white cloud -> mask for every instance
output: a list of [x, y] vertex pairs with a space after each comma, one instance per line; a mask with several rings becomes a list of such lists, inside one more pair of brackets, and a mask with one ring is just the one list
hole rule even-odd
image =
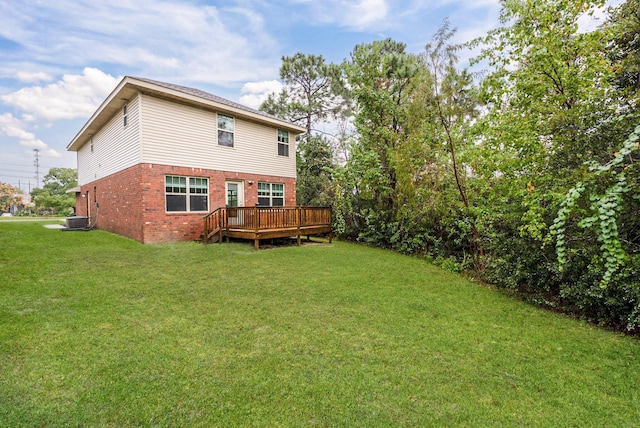
[[62, 156], [59, 152], [54, 149], [50, 148], [48, 148], [43, 152], [44, 156], [48, 157], [57, 158], [61, 158]]
[[32, 121], [36, 118], [50, 120], [71, 119], [91, 115], [104, 99], [113, 89], [119, 80], [95, 68], [85, 68], [82, 75], [64, 75], [60, 81], [44, 86], [37, 86], [25, 87], [15, 92], [4, 95], [0, 97], [3, 102], [25, 112], [25, 118]]
[[16, 72], [16, 78], [22, 82], [31, 83], [37, 83], [43, 81], [49, 81], [53, 79], [50, 75], [44, 72], [37, 72], [21, 71]]
[[[45, 67], [50, 67], [52, 57], [64, 59], [64, 63], [49, 72], [55, 75], [69, 69], [84, 67], [88, 64], [102, 64], [101, 69], [117, 67], [127, 74], [148, 77], [178, 83], [203, 82], [226, 86], [231, 86], [246, 81], [267, 78], [277, 73], [278, 61], [277, 44], [270, 33], [271, 27], [265, 25], [263, 16], [254, 9], [238, 7], [219, 7], [197, 4], [201, 2], [180, 2], [168, 0], [151, 0], [99, 2], [64, 0], [43, 3], [35, 0], [22, 0], [20, 8], [0, 6], [0, 17], [3, 13], [11, 24], [10, 29], [0, 27], [0, 35], [22, 47], [19, 55], [29, 58], [30, 62], [40, 62]], [[20, 61], [15, 61], [7, 67], [15, 67]]]
[[261, 104], [271, 94], [277, 94], [282, 90], [283, 86], [279, 81], [273, 80], [268, 81], [250, 82], [244, 84], [241, 90], [242, 95], [239, 100], [240, 103], [253, 108], [258, 109]]
[[46, 155], [57, 158], [61, 157], [61, 154], [55, 150], [48, 147], [48, 145], [38, 138], [32, 133], [25, 130], [25, 125], [19, 120], [14, 117], [9, 113], [0, 114], [0, 131], [10, 137], [18, 138], [20, 145], [30, 148], [43, 150]]
[[386, 0], [326, 0], [321, 2], [311, 2], [307, 3], [310, 9], [309, 17], [322, 24], [335, 24], [356, 31], [363, 31], [369, 29], [379, 30], [389, 25], [386, 19], [390, 9]]
[[356, 29], [364, 29], [373, 24], [377, 24], [386, 18], [389, 8], [385, 0], [361, 0], [357, 3], [352, 5], [346, 5], [343, 16], [342, 25]]

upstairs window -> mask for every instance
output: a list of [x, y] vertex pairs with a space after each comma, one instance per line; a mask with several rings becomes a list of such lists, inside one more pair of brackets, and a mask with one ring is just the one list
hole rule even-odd
[[165, 176], [166, 212], [208, 212], [208, 178], [173, 176]]
[[229, 116], [218, 114], [218, 145], [229, 147], [234, 147], [234, 118]]
[[278, 149], [278, 155], [289, 157], [289, 132], [278, 129], [277, 131]]
[[124, 105], [123, 108], [122, 112], [123, 116], [123, 124], [126, 128], [128, 122], [127, 115], [127, 105]]
[[259, 206], [284, 206], [284, 184], [278, 183], [272, 183], [258, 182], [258, 202]]

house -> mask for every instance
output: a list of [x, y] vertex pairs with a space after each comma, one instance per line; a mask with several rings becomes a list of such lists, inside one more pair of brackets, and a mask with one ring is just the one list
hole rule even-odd
[[124, 77], [68, 145], [67, 150], [77, 152], [78, 184], [76, 191], [76, 216], [87, 216], [92, 226], [126, 236], [144, 243], [155, 243], [199, 239], [203, 233], [203, 217], [220, 207], [293, 206], [296, 200], [296, 137], [304, 128], [239, 104], [196, 89], [142, 78]]

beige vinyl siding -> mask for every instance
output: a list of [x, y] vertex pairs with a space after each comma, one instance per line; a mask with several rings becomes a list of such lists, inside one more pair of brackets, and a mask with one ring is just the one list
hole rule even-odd
[[234, 116], [234, 147], [218, 146], [217, 141], [217, 119], [216, 112], [204, 110], [160, 99], [142, 94], [142, 162], [227, 171], [280, 176], [296, 178], [294, 135], [290, 135], [290, 157], [285, 157], [277, 155], [277, 128], [244, 120]]
[[140, 96], [130, 100], [127, 104], [127, 127], [124, 126], [122, 110], [119, 110], [97, 134], [93, 136], [94, 151], [91, 153], [91, 145], [89, 140], [77, 151], [78, 171], [78, 184], [82, 185], [120, 171], [140, 163]]

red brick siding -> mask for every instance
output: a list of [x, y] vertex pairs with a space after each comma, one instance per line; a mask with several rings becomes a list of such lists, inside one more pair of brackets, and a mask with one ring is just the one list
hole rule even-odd
[[[174, 175], [209, 178], [209, 207], [211, 211], [225, 205], [225, 180], [244, 181], [245, 206], [253, 206], [258, 202], [257, 182], [285, 183], [285, 205], [296, 205], [295, 178], [290, 178], [219, 171], [198, 168], [180, 167], [152, 164], [140, 164], [125, 170], [88, 184], [82, 186], [81, 193], [90, 192], [91, 203], [95, 199], [99, 205], [97, 227], [132, 238], [144, 243], [157, 243], [190, 240], [197, 239], [202, 234], [204, 213], [167, 213], [165, 209], [165, 175]], [[77, 215], [87, 215], [86, 199], [78, 195], [76, 202]]]
[[[87, 205], [91, 203], [91, 220], [96, 222], [96, 227], [116, 233], [143, 242], [143, 225], [142, 172], [138, 166], [134, 166], [117, 173], [90, 183], [81, 187], [81, 193], [88, 196], [77, 198], [76, 212], [80, 215], [87, 215]], [[96, 209], [95, 203], [99, 203]], [[77, 204], [80, 199], [80, 205]]]

